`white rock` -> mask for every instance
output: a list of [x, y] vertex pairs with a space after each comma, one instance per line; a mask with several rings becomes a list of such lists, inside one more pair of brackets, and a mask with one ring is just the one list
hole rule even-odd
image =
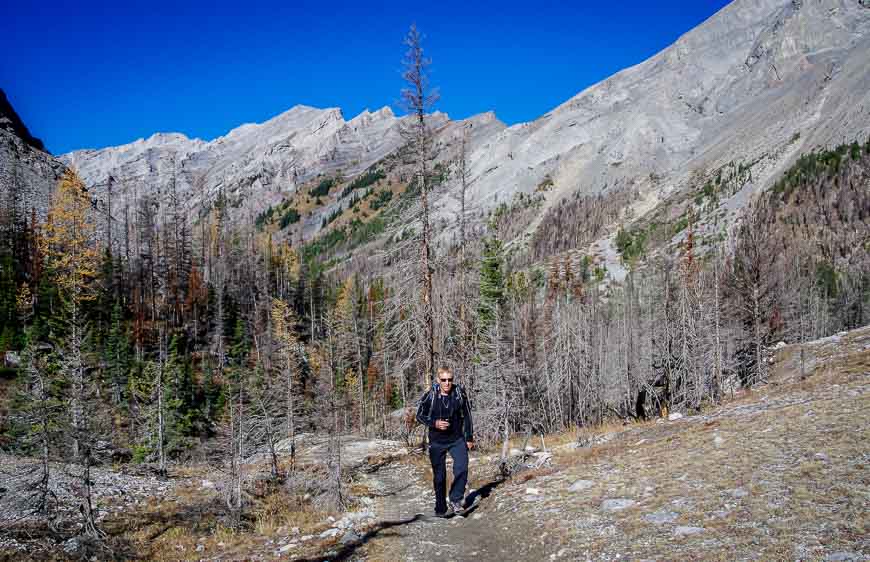
[[582, 491], [590, 488], [594, 486], [594, 482], [589, 480], [581, 480], [574, 481], [569, 488], [569, 491], [573, 492]]
[[724, 444], [724, 440], [721, 436], [717, 435], [714, 438], [714, 445], [718, 447]]
[[330, 528], [319, 534], [320, 538], [328, 538], [333, 537], [337, 535], [341, 532], [338, 528]]
[[668, 420], [671, 421], [675, 421], [680, 419], [684, 417], [682, 413], [676, 412], [668, 414]]
[[296, 543], [287, 543], [289, 544], [283, 546], [279, 548], [280, 553], [285, 553], [297, 547], [299, 545]]
[[536, 496], [541, 494], [541, 492], [539, 488], [534, 488], [530, 487], [525, 490], [526, 495], [532, 495]]
[[866, 560], [863, 556], [853, 552], [842, 551], [840, 552], [832, 553], [825, 558], [825, 562], [838, 562], [853, 561]]
[[632, 507], [636, 504], [635, 500], [624, 498], [619, 498], [617, 499], [612, 499], [604, 500], [601, 505], [601, 509], [608, 511], [620, 511]]
[[547, 453], [540, 452], [532, 454], [535, 457], [534, 466], [538, 467], [545, 466], [551, 463], [552, 459], [552, 453]]
[[643, 519], [648, 522], [655, 524], [672, 523], [679, 516], [676, 512], [665, 510], [657, 510], [659, 511], [644, 515]]
[[356, 532], [351, 529], [344, 534], [340, 540], [340, 544], [346, 545], [355, 542], [361, 538]]
[[705, 532], [704, 528], [688, 526], [679, 526], [674, 529], [674, 536], [685, 536], [699, 534]]

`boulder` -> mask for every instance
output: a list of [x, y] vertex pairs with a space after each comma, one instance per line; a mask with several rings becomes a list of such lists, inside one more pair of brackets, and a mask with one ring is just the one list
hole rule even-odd
[[620, 511], [625, 509], [630, 508], [636, 505], [636, 501], [631, 499], [623, 498], [619, 498], [617, 499], [612, 499], [604, 500], [601, 505], [601, 509], [608, 511]]
[[339, 542], [343, 545], [350, 544], [356, 542], [362, 537], [352, 529], [346, 532], [342, 537]]
[[590, 488], [594, 486], [594, 482], [589, 480], [581, 480], [574, 481], [569, 488], [569, 491], [574, 492], [582, 491]]
[[657, 510], [659, 511], [644, 515], [643, 520], [657, 525], [674, 522], [678, 516], [676, 512], [664, 510]]

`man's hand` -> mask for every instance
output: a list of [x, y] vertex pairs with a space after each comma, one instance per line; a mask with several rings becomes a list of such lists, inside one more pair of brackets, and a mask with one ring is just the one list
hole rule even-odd
[[440, 419], [435, 421], [435, 428], [439, 430], [447, 430], [450, 424], [448, 420], [440, 420]]
[[467, 441], [466, 443], [468, 451], [469, 450], [473, 449], [474, 445], [474, 442], [472, 441]]

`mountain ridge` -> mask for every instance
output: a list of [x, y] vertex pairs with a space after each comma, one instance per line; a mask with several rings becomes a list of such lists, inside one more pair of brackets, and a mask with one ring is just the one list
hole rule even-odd
[[[568, 195], [589, 196], [620, 189], [635, 189], [644, 202], [637, 208], [648, 212], [671, 194], [687, 190], [704, 175], [735, 162], [753, 162], [752, 180], [723, 207], [732, 223], [744, 205], [802, 151], [870, 134], [870, 72], [861, 61], [870, 54], [870, 9], [859, 1], [831, 0], [809, 3], [786, 0], [736, 0], [653, 56], [588, 87], [533, 121], [506, 126], [491, 111], [456, 122], [438, 111], [428, 117], [441, 151], [437, 161], [448, 167], [458, 154], [459, 131], [469, 123], [477, 124], [468, 145], [468, 205], [486, 212], [520, 194], [532, 194], [546, 186], [539, 214], [528, 225], [526, 235], [534, 231], [547, 211]], [[261, 123], [245, 123], [212, 140], [190, 139], [179, 133], [160, 133], [118, 147], [70, 152], [59, 159], [76, 168], [98, 197], [104, 197], [109, 175], [120, 189], [119, 204], [126, 204], [149, 192], [166, 192], [170, 184], [177, 185], [190, 210], [205, 208], [222, 192], [239, 204], [238, 214], [252, 217], [281, 203], [317, 178], [351, 178], [384, 162], [404, 145], [401, 130], [404, 117], [397, 117], [389, 107], [363, 111], [347, 121], [340, 108], [317, 108], [299, 104]], [[450, 226], [458, 210], [455, 175], [433, 195], [433, 216]], [[305, 239], [318, 235], [322, 219], [344, 204], [332, 200], [306, 219]]]

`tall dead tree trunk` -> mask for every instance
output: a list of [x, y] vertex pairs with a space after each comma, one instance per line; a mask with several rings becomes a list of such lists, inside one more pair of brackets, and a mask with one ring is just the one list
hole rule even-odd
[[158, 339], [158, 360], [156, 382], [157, 403], [158, 433], [157, 439], [158, 443], [158, 473], [162, 476], [166, 476], [166, 449], [165, 445], [166, 441], [165, 406], [166, 401], [165, 396], [165, 384], [166, 342], [165, 323], [161, 321], [160, 323]]
[[425, 383], [427, 388], [431, 385], [435, 361], [434, 332], [434, 309], [432, 291], [431, 241], [432, 237], [429, 213], [429, 194], [428, 161], [431, 157], [431, 133], [426, 122], [426, 111], [430, 109], [438, 99], [438, 92], [432, 92], [429, 87], [428, 70], [432, 60], [424, 57], [422, 43], [423, 38], [416, 26], [412, 25], [404, 42], [408, 49], [403, 62], [404, 68], [403, 77], [409, 87], [402, 90], [402, 99], [407, 109], [414, 117], [413, 124], [408, 132], [415, 156], [416, 181], [420, 190], [422, 233], [420, 249], [420, 272], [423, 336], [421, 343], [425, 369]]

